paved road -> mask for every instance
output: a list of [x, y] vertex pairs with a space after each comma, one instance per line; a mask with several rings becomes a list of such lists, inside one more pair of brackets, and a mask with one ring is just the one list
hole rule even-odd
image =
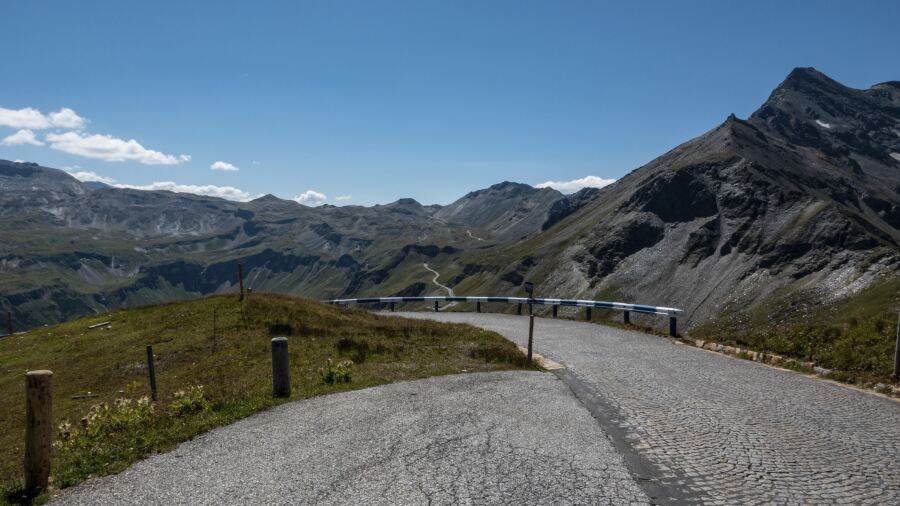
[[[720, 355], [645, 334], [572, 321], [536, 319], [534, 350], [569, 367], [561, 376], [578, 393], [629, 460], [634, 473], [673, 493], [705, 504], [900, 504], [900, 402], [743, 360]], [[522, 345], [527, 339], [527, 318], [514, 316], [466, 313], [411, 313], [406, 316], [470, 323], [497, 332]]]
[[647, 504], [647, 498], [629, 473], [624, 460], [590, 414], [558, 377], [546, 372], [503, 372], [448, 376], [401, 383], [289, 403], [208, 433], [178, 447], [175, 451], [143, 460], [119, 475], [93, 480], [62, 492], [52, 503], [77, 505], [122, 504], [482, 504]]

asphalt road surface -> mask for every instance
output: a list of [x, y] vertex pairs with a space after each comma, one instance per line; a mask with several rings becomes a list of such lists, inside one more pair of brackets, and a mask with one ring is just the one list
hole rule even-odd
[[[659, 502], [691, 502], [721, 504], [900, 504], [900, 402], [794, 373], [682, 345], [659, 337], [591, 324], [563, 320], [535, 319], [535, 351], [567, 366], [560, 376], [577, 393], [615, 443], [646, 490], [648, 486], [659, 492]], [[521, 345], [527, 341], [527, 317], [468, 313], [413, 313], [405, 316], [469, 323], [497, 332]]]
[[210, 432], [184, 444], [172, 452], [151, 457], [114, 476], [91, 480], [61, 493], [52, 503], [85, 505], [114, 504], [266, 505], [275, 504], [648, 504], [648, 499], [627, 469], [624, 459], [585, 408], [557, 376], [543, 372], [503, 372], [454, 375], [394, 384], [289, 403]]

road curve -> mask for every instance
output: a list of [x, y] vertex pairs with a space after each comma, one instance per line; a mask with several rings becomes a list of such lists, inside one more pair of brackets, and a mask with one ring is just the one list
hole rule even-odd
[[398, 383], [289, 403], [210, 432], [179, 446], [176, 450], [141, 461], [118, 475], [92, 480], [61, 492], [51, 503], [70, 505], [125, 504], [195, 505], [306, 504], [649, 504], [647, 497], [629, 473], [624, 460], [582, 404], [556, 376], [550, 373], [522, 371], [455, 375]]
[[[890, 399], [755, 363], [709, 352], [651, 335], [592, 324], [539, 318], [535, 322], [535, 351], [567, 366], [563, 378], [592, 411], [625, 455], [631, 454], [632, 471], [683, 497], [681, 501], [717, 504], [900, 504], [900, 403]], [[463, 313], [408, 313], [404, 316], [468, 323], [499, 333], [521, 345], [527, 340], [527, 318], [504, 315]]]

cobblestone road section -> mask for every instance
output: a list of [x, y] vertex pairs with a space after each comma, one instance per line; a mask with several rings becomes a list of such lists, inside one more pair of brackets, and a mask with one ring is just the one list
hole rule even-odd
[[[567, 366], [568, 372], [613, 410], [613, 421], [630, 447], [655, 468], [662, 482], [687, 491], [697, 503], [721, 504], [900, 504], [900, 402], [748, 361], [708, 352], [657, 337], [598, 325], [561, 320], [537, 319], [535, 326], [535, 351]], [[500, 333], [521, 345], [527, 338], [527, 318], [502, 315], [462, 313], [416, 313], [411, 316], [470, 323]]]
[[629, 472], [624, 461], [589, 413], [556, 375], [540, 372], [502, 372], [454, 375], [389, 385], [290, 403], [207, 433], [168, 452], [138, 463], [119, 475], [93, 480], [62, 492], [52, 503], [80, 505], [115, 504], [205, 505], [290, 504], [511, 504], [650, 504]]

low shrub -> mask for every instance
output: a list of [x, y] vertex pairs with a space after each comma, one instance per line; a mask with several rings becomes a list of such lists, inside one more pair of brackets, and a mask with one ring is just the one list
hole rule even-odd
[[319, 369], [320, 378], [323, 383], [331, 385], [331, 384], [344, 382], [349, 383], [352, 379], [353, 362], [349, 360], [346, 360], [335, 363], [330, 357], [326, 362], [325, 366]]
[[181, 390], [174, 393], [174, 399], [169, 406], [169, 411], [172, 416], [177, 417], [206, 411], [210, 409], [210, 403], [205, 397], [202, 384], [196, 386], [192, 386], [187, 390]]

